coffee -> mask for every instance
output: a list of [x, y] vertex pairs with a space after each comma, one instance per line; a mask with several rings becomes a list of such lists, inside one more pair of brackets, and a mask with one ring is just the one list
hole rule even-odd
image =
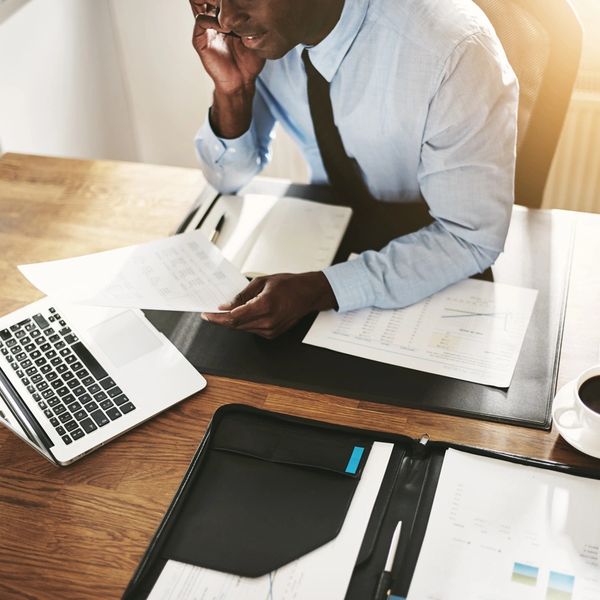
[[596, 375], [586, 380], [579, 388], [579, 396], [581, 400], [588, 408], [597, 413], [600, 414], [600, 375]]

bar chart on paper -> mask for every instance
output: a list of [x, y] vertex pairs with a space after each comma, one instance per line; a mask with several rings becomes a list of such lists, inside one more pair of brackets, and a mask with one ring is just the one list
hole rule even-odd
[[573, 597], [573, 593], [575, 582], [575, 576], [555, 571], [550, 571], [547, 575], [538, 567], [517, 562], [515, 562], [513, 568], [511, 581], [519, 586], [528, 586], [535, 589], [538, 585], [538, 581], [547, 580], [546, 591], [544, 596], [546, 600], [569, 600]]
[[546, 597], [549, 600], [570, 600], [573, 596], [575, 581], [575, 577], [567, 574], [551, 571], [549, 575], [549, 579]]

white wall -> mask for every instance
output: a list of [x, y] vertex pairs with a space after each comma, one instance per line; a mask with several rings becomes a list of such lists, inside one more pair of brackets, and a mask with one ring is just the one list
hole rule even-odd
[[8, 151], [88, 158], [109, 158], [135, 160], [137, 155], [123, 83], [120, 63], [116, 50], [113, 28], [107, 0], [31, 0], [0, 23], [0, 142], [3, 151]]
[[22, 7], [28, 0], [0, 0], [0, 23], [5, 20], [11, 15]]
[[203, 120], [205, 110], [211, 102], [211, 86], [191, 45], [192, 21], [190, 5], [184, 0], [108, 0], [115, 25], [126, 85], [131, 107], [140, 161], [154, 163], [191, 166], [197, 164], [193, 147], [193, 136]]
[[[212, 83], [204, 71], [191, 43], [193, 20], [189, 3], [185, 0], [110, 0], [118, 37], [135, 127], [140, 160], [144, 162], [190, 166], [197, 165], [193, 144], [194, 134], [202, 123], [212, 100]], [[306, 179], [306, 167], [296, 148], [281, 131], [275, 143], [273, 163], [265, 173], [287, 177], [302, 181]]]

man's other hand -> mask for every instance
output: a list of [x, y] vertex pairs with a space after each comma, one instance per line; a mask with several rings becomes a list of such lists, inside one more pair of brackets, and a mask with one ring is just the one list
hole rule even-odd
[[245, 289], [240, 292], [230, 304], [220, 306], [219, 309], [230, 311], [225, 313], [203, 313], [202, 316], [205, 320], [232, 328], [253, 333], [269, 339], [276, 337], [290, 328], [309, 312], [337, 308], [337, 303], [329, 282], [322, 272], [310, 272], [299, 274], [279, 274], [254, 278]]

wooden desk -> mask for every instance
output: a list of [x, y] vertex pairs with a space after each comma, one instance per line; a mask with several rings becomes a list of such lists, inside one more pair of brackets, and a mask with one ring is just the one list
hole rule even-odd
[[[123, 591], [175, 491], [214, 411], [224, 403], [239, 402], [291, 414], [377, 430], [387, 430], [417, 437], [426, 432], [430, 437], [572, 464], [592, 466], [600, 471], [600, 462], [571, 449], [554, 431], [547, 432], [472, 420], [209, 376], [207, 389], [67, 468], [54, 467], [0, 426], [0, 598], [5, 599], [117, 599]], [[198, 170], [98, 161], [80, 161], [7, 154], [0, 158], [0, 312], [5, 314], [41, 296], [16, 270], [18, 264], [73, 256], [150, 240], [172, 233], [205, 183]], [[579, 371], [599, 361], [600, 335], [597, 312], [600, 299], [600, 215], [579, 214], [558, 386], [572, 379]]]

